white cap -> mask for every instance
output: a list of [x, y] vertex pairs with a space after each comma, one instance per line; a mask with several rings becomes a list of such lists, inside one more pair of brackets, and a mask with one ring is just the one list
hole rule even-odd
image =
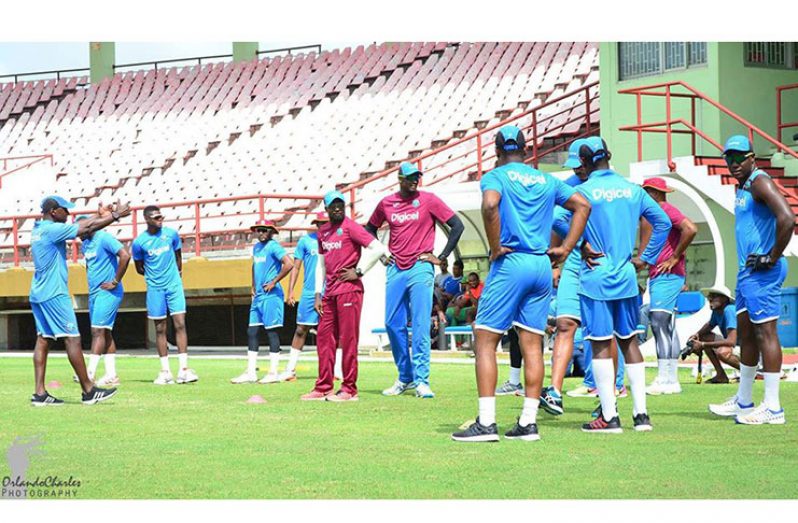
[[706, 288], [702, 288], [701, 292], [707, 295], [711, 293], [721, 295], [727, 297], [730, 301], [734, 300], [732, 292], [724, 285], [717, 286]]

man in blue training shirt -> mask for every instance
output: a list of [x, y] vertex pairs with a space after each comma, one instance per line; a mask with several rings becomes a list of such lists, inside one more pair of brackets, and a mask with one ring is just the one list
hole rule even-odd
[[592, 365], [601, 405], [602, 413], [593, 421], [582, 426], [584, 432], [622, 433], [622, 429], [615, 404], [615, 370], [612, 359], [611, 341], [614, 336], [625, 357], [625, 366], [633, 399], [633, 419], [635, 431], [649, 431], [652, 427], [646, 409], [645, 368], [636, 337], [639, 313], [638, 298], [639, 293], [635, 268], [631, 262], [636, 241], [637, 225], [641, 217], [645, 218], [653, 227], [651, 238], [640, 258], [647, 263], [654, 263], [663, 247], [671, 227], [669, 217], [654, 200], [638, 185], [631, 183], [609, 168], [610, 153], [603, 139], [597, 136], [588, 138], [580, 148], [580, 159], [590, 179], [575, 189], [591, 202], [592, 211], [584, 232], [582, 249], [583, 261], [580, 276], [580, 302], [585, 338], [591, 341], [593, 352]]
[[[523, 410], [515, 426], [505, 434], [505, 438], [532, 441], [539, 439], [536, 421], [544, 370], [542, 347], [552, 289], [552, 261], [559, 262], [569, 255], [583, 231], [591, 208], [584, 198], [563, 182], [524, 163], [525, 139], [520, 129], [512, 125], [501, 128], [495, 139], [497, 167], [482, 177], [482, 215], [489, 244], [491, 265], [482, 295], [475, 323], [476, 345], [476, 369], [479, 400], [479, 415], [476, 421], [463, 431], [452, 434], [454, 441], [473, 442], [499, 441], [495, 417], [495, 396], [497, 377], [496, 348], [504, 333], [513, 326], [517, 328], [523, 359], [525, 374]], [[560, 247], [550, 248], [554, 205], [560, 205], [573, 212], [570, 231]]]
[[[704, 383], [730, 383], [721, 362], [739, 370], [740, 366], [737, 326], [736, 307], [732, 300], [732, 293], [724, 286], [701, 289], [706, 294], [712, 313], [709, 321], [690, 337], [688, 343], [692, 342], [692, 353], [699, 354], [703, 351], [710, 360], [716, 370], [716, 375]], [[712, 331], [717, 327], [720, 332], [719, 336]]]
[[[93, 381], [101, 355], [105, 354], [105, 375], [96, 383], [101, 386], [119, 385], [119, 380], [116, 373], [115, 362], [116, 348], [112, 332], [117, 313], [124, 295], [122, 280], [127, 270], [131, 257], [129, 253], [119, 241], [106, 231], [89, 231], [81, 237], [81, 248], [86, 264], [89, 293], [89, 312], [92, 340], [88, 371], [89, 376]], [[89, 218], [85, 216], [77, 218], [78, 222]]]
[[[731, 173], [737, 181], [738, 185], [735, 201], [736, 241], [738, 258], [738, 269], [736, 294], [737, 318], [741, 350], [740, 379], [737, 394], [722, 404], [709, 405], [710, 411], [721, 416], [734, 416], [737, 423], [753, 425], [785, 423], [785, 415], [779, 399], [779, 382], [782, 372], [782, 351], [777, 330], [777, 321], [780, 315], [781, 289], [787, 274], [787, 261], [782, 255], [792, 236], [795, 224], [795, 216], [785, 198], [768, 174], [756, 167], [753, 149], [749, 139], [740, 135], [729, 137], [724, 148], [724, 157]], [[752, 389], [760, 353], [763, 360], [764, 398], [760, 406], [755, 407], [752, 397]]]
[[292, 270], [293, 264], [285, 249], [273, 238], [278, 232], [275, 222], [259, 219], [250, 229], [257, 235], [258, 242], [252, 247], [252, 297], [247, 334], [248, 338], [248, 361], [247, 370], [241, 375], [231, 380], [233, 384], [250, 383], [257, 381], [256, 371], [259, 348], [259, 332], [262, 327], [267, 333], [270, 349], [270, 368], [268, 373], [258, 382], [264, 384], [279, 382], [278, 370], [281, 346], [280, 348], [279, 330], [284, 324], [284, 292], [279, 283]]
[[74, 224], [66, 224], [70, 211], [75, 205], [59, 196], [47, 196], [41, 203], [42, 219], [35, 222], [31, 237], [31, 252], [35, 270], [30, 290], [29, 299], [37, 330], [37, 339], [33, 355], [35, 379], [35, 391], [31, 398], [32, 406], [59, 406], [64, 402], [50, 395], [45, 388], [45, 376], [47, 357], [53, 341], [64, 337], [67, 354], [83, 391], [82, 400], [83, 404], [94, 404], [115, 395], [116, 389], [103, 389], [95, 387], [88, 375], [82, 353], [77, 322], [68, 288], [68, 274], [66, 258], [66, 240], [73, 240], [78, 236], [97, 231], [130, 214], [128, 204], [100, 207], [99, 215]]
[[148, 317], [154, 321], [156, 333], [156, 346], [161, 362], [161, 371], [153, 383], [159, 385], [169, 385], [175, 383], [169, 364], [167, 348], [167, 314], [171, 315], [174, 327], [176, 343], [178, 348], [179, 370], [177, 380], [178, 384], [195, 382], [199, 379], [192, 369], [188, 368], [188, 346], [185, 320], [186, 304], [181, 276], [182, 272], [182, 244], [177, 231], [163, 226], [163, 215], [157, 206], [146, 206], [143, 212], [147, 228], [132, 243], [132, 254], [137, 273], [144, 276], [147, 286], [146, 300]]

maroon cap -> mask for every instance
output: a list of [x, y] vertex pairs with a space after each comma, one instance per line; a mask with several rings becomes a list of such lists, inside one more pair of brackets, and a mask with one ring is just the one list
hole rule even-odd
[[320, 223], [325, 223], [329, 222], [329, 218], [326, 212], [322, 211], [323, 212], [317, 212], [314, 218], [311, 223], [311, 224]]
[[657, 177], [653, 177], [645, 180], [642, 185], [643, 188], [650, 188], [662, 192], [669, 193], [674, 191], [674, 189], [670, 188], [664, 178]]
[[278, 232], [278, 228], [274, 222], [270, 220], [259, 220], [255, 222], [256, 223], [249, 228], [253, 231], [259, 228], [270, 228], [277, 232]]

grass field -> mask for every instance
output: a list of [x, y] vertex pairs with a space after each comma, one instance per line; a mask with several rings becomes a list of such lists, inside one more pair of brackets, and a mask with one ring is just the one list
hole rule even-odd
[[[42, 434], [44, 454], [32, 458], [27, 476], [73, 476], [81, 481], [79, 498], [724, 498], [791, 498], [795, 496], [798, 437], [793, 416], [798, 416], [798, 384], [783, 383], [781, 396], [788, 418], [787, 426], [737, 427], [731, 420], [714, 418], [706, 411], [706, 403], [721, 401], [736, 391], [736, 385], [694, 385], [682, 369], [683, 395], [648, 399], [654, 433], [636, 433], [631, 430], [631, 398], [618, 400], [626, 432], [619, 436], [581, 433], [579, 424], [589, 419], [594, 400], [566, 398], [566, 415], [556, 419], [540, 411], [541, 442], [502, 441], [497, 444], [452, 443], [448, 434], [476, 414], [475, 388], [472, 365], [433, 363], [434, 400], [420, 400], [411, 395], [383, 398], [379, 391], [392, 383], [396, 373], [391, 363], [361, 363], [359, 403], [299, 402], [299, 396], [312, 388], [315, 362], [300, 362], [298, 382], [276, 385], [230, 385], [227, 380], [242, 371], [243, 360], [192, 360], [201, 381], [193, 385], [160, 387], [150, 384], [158, 369], [157, 359], [121, 358], [117, 363], [123, 382], [119, 394], [109, 402], [91, 407], [80, 405], [77, 385], [71, 382], [71, 370], [65, 358], [50, 359], [47, 380], [59, 380], [65, 387], [50, 391], [69, 403], [61, 408], [33, 409], [28, 403], [33, 377], [31, 360], [2, 358], [0, 362], [0, 442], [4, 453], [15, 437]], [[507, 431], [520, 411], [521, 398], [498, 398], [498, 428]], [[244, 403], [253, 394], [263, 395], [268, 402], [259, 406]], [[0, 477], [9, 474], [5, 460], [0, 458]], [[755, 399], [762, 399], [762, 382], [756, 382]], [[576, 379], [566, 382], [566, 390], [576, 386]]]

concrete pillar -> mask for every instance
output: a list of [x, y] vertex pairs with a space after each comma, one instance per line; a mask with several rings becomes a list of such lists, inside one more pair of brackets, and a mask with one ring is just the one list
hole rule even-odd
[[246, 61], [255, 59], [257, 56], [258, 46], [258, 42], [233, 42], [233, 61]]
[[89, 42], [90, 52], [90, 75], [91, 83], [99, 83], [105, 78], [112, 77], [114, 73], [115, 57], [115, 42]]

